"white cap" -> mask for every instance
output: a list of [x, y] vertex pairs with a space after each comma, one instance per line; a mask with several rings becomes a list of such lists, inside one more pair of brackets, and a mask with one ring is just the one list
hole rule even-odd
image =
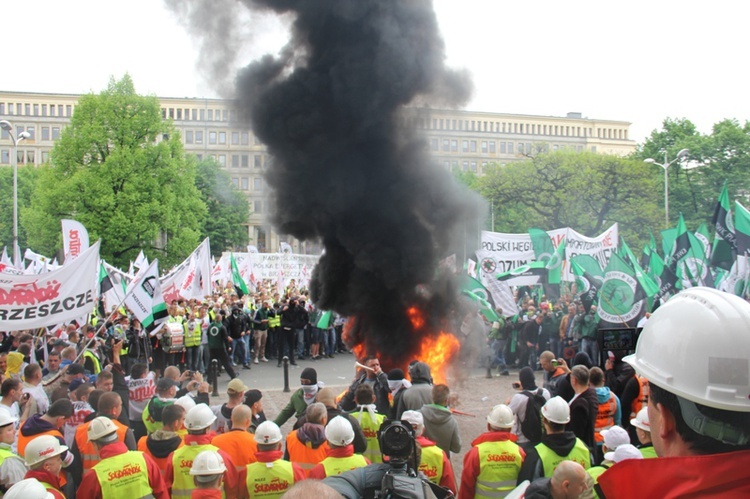
[[188, 430], [201, 430], [209, 427], [218, 418], [210, 407], [204, 403], [201, 403], [189, 410], [185, 418], [185, 428]]
[[186, 413], [196, 406], [196, 404], [194, 400], [191, 396], [187, 394], [183, 396], [176, 399], [174, 403], [184, 408]]
[[601, 434], [604, 440], [604, 444], [609, 450], [613, 451], [623, 444], [630, 444], [630, 437], [626, 430], [618, 426], [614, 426], [612, 427], [601, 431]]
[[638, 413], [635, 418], [630, 420], [630, 424], [635, 427], [647, 432], [650, 432], [650, 426], [647, 407], [643, 407]]
[[87, 431], [88, 440], [91, 441], [99, 440], [116, 432], [117, 431], [117, 427], [109, 417], [101, 416], [92, 420], [89, 424]]
[[330, 421], [328, 423], [325, 428], [325, 435], [330, 444], [341, 447], [348, 445], [353, 441], [355, 435], [351, 424], [349, 420], [341, 416], [336, 416]]
[[6, 426], [10, 424], [13, 424], [19, 421], [19, 418], [11, 416], [10, 412], [8, 410], [0, 409], [0, 427]]
[[217, 475], [224, 473], [227, 469], [222, 457], [218, 452], [211, 450], [205, 450], [198, 454], [193, 461], [189, 474], [193, 476], [206, 476], [212, 479]]
[[503, 404], [494, 406], [487, 417], [487, 423], [494, 428], [511, 428], [515, 425], [516, 419], [514, 414], [508, 406]]
[[412, 410], [408, 410], [403, 412], [401, 416], [401, 420], [404, 420], [410, 423], [415, 431], [416, 436], [421, 436], [424, 430], [424, 421], [423, 414], [420, 412]]
[[624, 460], [631, 459], [643, 459], [643, 455], [636, 447], [631, 444], [624, 444], [618, 447], [615, 451], [611, 452], [607, 452], [604, 456], [605, 460], [614, 461], [612, 462], [618, 463]]
[[542, 416], [552, 423], [562, 424], [566, 424], [570, 422], [570, 409], [568, 404], [564, 399], [559, 396], [555, 396], [547, 401], [542, 408], [541, 411]]
[[281, 442], [282, 438], [282, 435], [278, 425], [271, 421], [263, 421], [256, 429], [254, 436], [255, 442], [259, 444], [273, 444]]
[[49, 493], [43, 485], [37, 480], [33, 478], [30, 478], [19, 481], [6, 492], [3, 497], [5, 499], [54, 499], [53, 494]]
[[29, 466], [33, 466], [46, 460], [52, 457], [57, 456], [68, 450], [67, 446], [61, 445], [56, 437], [49, 435], [41, 435], [31, 440], [24, 449], [24, 458]]

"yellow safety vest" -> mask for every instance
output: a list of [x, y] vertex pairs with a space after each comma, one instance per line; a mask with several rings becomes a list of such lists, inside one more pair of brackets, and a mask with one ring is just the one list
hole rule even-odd
[[279, 327], [281, 319], [280, 314], [276, 313], [276, 315], [272, 317], [269, 314], [268, 321], [268, 327], [271, 328]]
[[559, 464], [566, 460], [574, 461], [582, 465], [586, 469], [591, 468], [591, 456], [588, 447], [580, 439], [576, 438], [576, 442], [570, 453], [566, 456], [560, 456], [544, 444], [540, 443], [535, 446], [543, 466], [543, 477], [551, 477], [554, 471]]
[[367, 443], [366, 450], [361, 454], [369, 459], [371, 463], [382, 463], [383, 461], [379, 443], [377, 437], [377, 432], [386, 416], [375, 413], [375, 421], [372, 420], [370, 414], [367, 410], [363, 410], [357, 416]]
[[644, 459], [645, 458], [654, 458], [658, 457], [653, 446], [649, 445], [650, 446], [638, 448], [640, 451]]
[[[201, 452], [206, 450], [219, 451], [218, 447], [208, 444], [202, 445], [185, 445], [174, 451], [172, 463], [173, 467], [173, 480], [171, 494], [171, 499], [191, 499], [192, 489], [195, 489], [193, 478], [190, 474], [190, 470], [194, 459]], [[222, 489], [222, 499], [226, 496]]]
[[147, 430], [148, 434], [150, 434], [162, 428], [164, 422], [158, 421], [151, 417], [149, 409], [150, 401], [146, 405], [142, 413], [142, 420]]
[[185, 347], [195, 347], [200, 345], [201, 337], [202, 334], [201, 321], [195, 321], [195, 326], [193, 330], [189, 330], [188, 324], [185, 325], [186, 332], [184, 341]]
[[91, 352], [88, 350], [84, 350], [83, 358], [89, 358], [94, 366], [94, 372], [91, 374], [99, 374], [101, 371], [101, 364], [99, 360], [96, 356], [96, 355]]
[[497, 491], [509, 491], [516, 487], [517, 478], [523, 461], [519, 446], [511, 441], [498, 441], [484, 442], [477, 445], [479, 461], [479, 473], [476, 480], [475, 498], [488, 497], [498, 497]]
[[[595, 466], [588, 469], [586, 471], [593, 480], [594, 484], [598, 483], [598, 479], [600, 475], [604, 473], [610, 466], [602, 464], [601, 465]], [[595, 497], [599, 497], [598, 496], [595, 492]]]
[[346, 471], [366, 466], [367, 462], [364, 456], [357, 454], [347, 457], [328, 457], [321, 462], [324, 468], [327, 477], [334, 476]]
[[129, 451], [122, 454], [104, 459], [97, 464], [93, 468], [100, 485], [103, 499], [116, 499], [125, 498], [130, 499], [153, 498], [152, 491], [150, 486], [147, 465], [142, 453], [137, 451]]
[[435, 445], [432, 446], [422, 447], [420, 464], [418, 469], [434, 484], [439, 485], [443, 475], [443, 451]]
[[259, 462], [253, 463], [247, 466], [247, 473], [246, 484], [249, 498], [277, 498], [282, 496], [294, 483], [294, 475], [293, 468], [291, 463], [282, 459], [271, 462]]

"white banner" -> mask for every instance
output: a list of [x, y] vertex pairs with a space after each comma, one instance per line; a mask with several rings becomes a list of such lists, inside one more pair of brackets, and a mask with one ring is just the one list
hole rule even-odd
[[62, 219], [63, 253], [66, 262], [77, 257], [89, 247], [89, 236], [86, 228], [81, 223], [74, 220], [66, 219]]
[[293, 278], [298, 287], [307, 287], [311, 274], [320, 257], [319, 255], [310, 255], [279, 253], [234, 253], [236, 259], [239, 267], [243, 267], [242, 262], [248, 257], [251, 261], [253, 274], [255, 278], [256, 282], [261, 280], [270, 279], [274, 281], [278, 279], [280, 274], [283, 275], [283, 286], [288, 285]]
[[[613, 251], [617, 250], [619, 242], [619, 231], [618, 224], [615, 223], [598, 236], [591, 238], [585, 236], [569, 228], [568, 230], [566, 246], [566, 261], [569, 262], [571, 258], [577, 255], [584, 254], [592, 256], [600, 265], [602, 269], [606, 268], [609, 258]], [[570, 270], [570, 265], [566, 265], [565, 269], [562, 275], [562, 279], [566, 281], [575, 281], [575, 277]]]
[[98, 242], [85, 251], [75, 260], [56, 270], [40, 275], [18, 275], [3, 274], [0, 278], [0, 330], [9, 331], [40, 328], [68, 322], [90, 313], [94, 306], [94, 302], [97, 297], [97, 284], [100, 242]]

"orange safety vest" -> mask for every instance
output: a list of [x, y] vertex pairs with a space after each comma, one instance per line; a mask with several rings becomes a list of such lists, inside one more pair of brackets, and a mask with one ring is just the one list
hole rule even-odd
[[[82, 462], [84, 473], [94, 467], [101, 460], [93, 444], [88, 439], [87, 431], [91, 422], [90, 421], [81, 425], [76, 429], [75, 440]], [[128, 427], [113, 418], [112, 421], [117, 427], [118, 442], [124, 443]]]
[[639, 383], [639, 392], [638, 397], [635, 398], [631, 404], [631, 411], [630, 418], [635, 418], [638, 412], [644, 407], [648, 404], [649, 396], [649, 390], [648, 381], [643, 376], [636, 375], [636, 378]]
[[322, 461], [326, 458], [330, 447], [327, 441], [316, 448], [312, 448], [310, 441], [304, 444], [300, 442], [297, 436], [297, 430], [293, 430], [287, 437], [286, 441], [287, 447], [287, 451], [289, 455], [289, 461], [298, 464], [305, 472], [306, 476], [314, 466]]
[[611, 392], [609, 400], [598, 405], [598, 410], [595, 422], [595, 432], [594, 436], [597, 443], [603, 442], [603, 436], [601, 435], [601, 431], [608, 429], [614, 426], [616, 420], [614, 420], [617, 408], [617, 402], [615, 394]]
[[[158, 458], [152, 454], [147, 445], [148, 436], [144, 436], [139, 439], [137, 446], [137, 449], [150, 457], [157, 465], [163, 477], [165, 475], [166, 471], [167, 464], [170, 462], [169, 458], [171, 454], [166, 456], [162, 458]], [[180, 444], [178, 445], [178, 449], [184, 446], [184, 440], [181, 440]]]
[[[40, 436], [47, 435], [59, 438], [63, 438], [62, 433], [58, 430], [50, 430], [29, 436], [24, 436], [21, 431], [17, 431], [17, 447], [18, 455], [23, 457], [26, 447], [30, 441]], [[62, 469], [58, 475], [59, 484], [62, 489], [67, 483], [66, 472]]]

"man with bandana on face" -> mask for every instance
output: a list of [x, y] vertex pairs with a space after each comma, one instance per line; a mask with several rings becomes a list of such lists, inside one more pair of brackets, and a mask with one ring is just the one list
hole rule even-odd
[[349, 411], [356, 409], [355, 393], [358, 387], [363, 384], [369, 384], [372, 388], [375, 398], [375, 403], [378, 413], [385, 415], [390, 413], [390, 409], [388, 375], [381, 369], [379, 359], [374, 356], [370, 355], [361, 359], [360, 364], [366, 366], [352, 384], [342, 399], [341, 404], [342, 409]]
[[316, 370], [310, 367], [303, 369], [300, 377], [301, 387], [293, 393], [289, 402], [283, 410], [282, 410], [274, 421], [280, 427], [293, 416], [298, 418], [304, 414], [308, 406], [315, 402], [315, 397], [320, 387], [318, 383]]

